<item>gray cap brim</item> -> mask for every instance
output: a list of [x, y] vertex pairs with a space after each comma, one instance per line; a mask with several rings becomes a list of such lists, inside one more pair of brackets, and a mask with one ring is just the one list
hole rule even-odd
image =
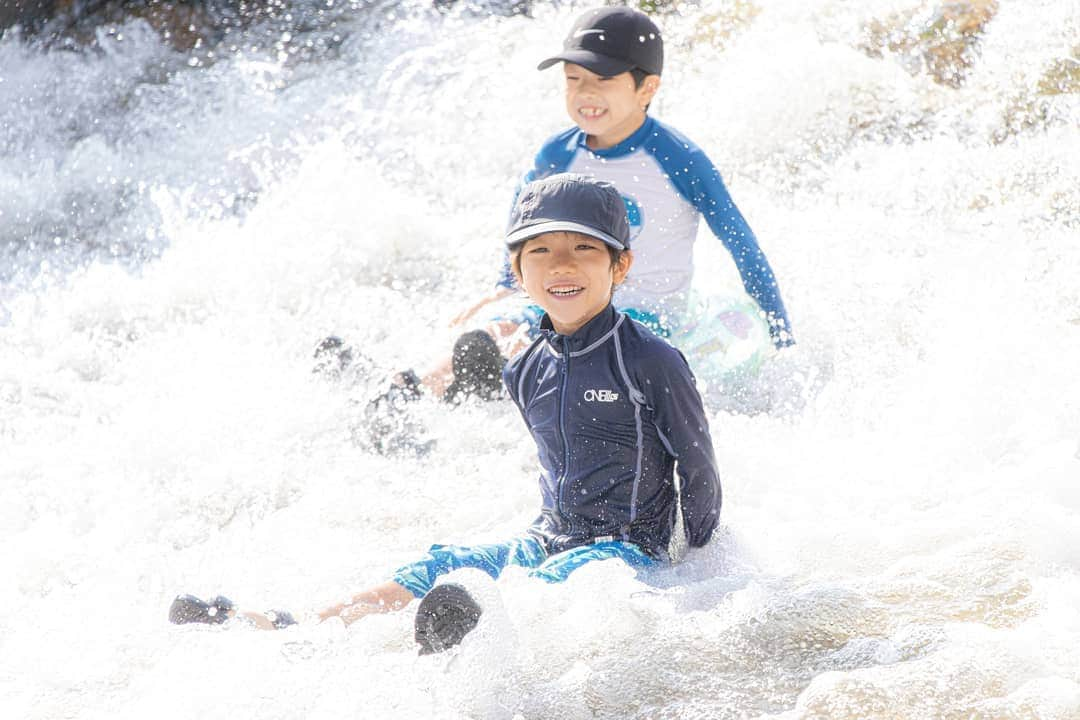
[[544, 70], [559, 62], [570, 62], [581, 66], [602, 77], [612, 77], [628, 71], [636, 67], [631, 63], [616, 59], [587, 50], [569, 50], [547, 59], [538, 64], [537, 69]]
[[618, 250], [628, 249], [614, 237], [596, 229], [583, 224], [567, 221], [545, 221], [521, 228], [505, 237], [505, 242], [508, 247], [512, 247], [539, 235], [552, 232], [577, 232], [599, 240]]

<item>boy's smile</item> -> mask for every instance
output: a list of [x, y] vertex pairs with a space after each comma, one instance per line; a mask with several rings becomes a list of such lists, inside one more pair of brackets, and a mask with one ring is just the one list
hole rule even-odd
[[556, 331], [564, 335], [572, 334], [603, 310], [610, 300], [614, 286], [622, 282], [628, 272], [632, 259], [628, 251], [613, 266], [607, 246], [600, 240], [576, 232], [550, 232], [527, 240], [520, 251], [518, 267], [520, 271], [519, 281], [531, 299], [541, 306], [549, 316]]
[[617, 144], [633, 133], [645, 121], [645, 109], [655, 94], [659, 83], [659, 76], [648, 76], [640, 88], [636, 87], [633, 76], [628, 71], [612, 77], [603, 77], [579, 65], [564, 62], [566, 108], [573, 122], [587, 134], [587, 144], [594, 149], [603, 149]]

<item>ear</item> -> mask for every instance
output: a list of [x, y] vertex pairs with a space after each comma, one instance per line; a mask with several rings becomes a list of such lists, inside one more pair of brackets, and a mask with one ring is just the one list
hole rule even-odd
[[527, 293], [523, 276], [521, 269], [521, 257], [524, 246], [519, 246], [515, 251], [510, 253], [508, 260], [510, 269], [516, 285], [517, 289], [524, 293]]
[[647, 75], [638, 91], [639, 101], [644, 105], [650, 104], [660, 88], [661, 80], [661, 76], [657, 75]]
[[613, 267], [613, 285], [618, 286], [624, 281], [633, 263], [633, 255], [632, 251], [628, 250], [623, 252], [616, 263]]

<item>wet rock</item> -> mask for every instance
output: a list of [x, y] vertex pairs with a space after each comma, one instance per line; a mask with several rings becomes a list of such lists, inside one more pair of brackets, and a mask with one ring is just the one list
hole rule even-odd
[[[100, 12], [110, 4], [110, 0], [0, 0], [0, 31], [19, 24], [27, 34], [32, 35], [42, 32], [46, 34], [54, 34], [60, 29], [73, 26], [83, 17], [91, 17]], [[120, 0], [114, 0], [111, 4], [120, 6], [143, 4], [139, 2], [124, 2]]]
[[47, 41], [71, 41], [82, 44], [93, 43], [97, 27], [121, 23], [136, 18], [142, 19], [180, 51], [190, 49], [206, 41], [218, 40], [229, 27], [240, 26], [256, 19], [270, 16], [286, 7], [284, 0], [0, 0], [0, 30], [18, 24], [30, 35], [43, 37]]
[[72, 17], [79, 21], [71, 26], [88, 30], [95, 26], [109, 24], [119, 24], [131, 19], [138, 18], [147, 22], [153, 29], [178, 50], [188, 50], [217, 35], [220, 27], [220, 17], [214, 12], [217, 8], [204, 2], [170, 2], [159, 0], [146, 0], [133, 2], [120, 0], [109, 0], [100, 3], [88, 13], [89, 7], [80, 14]]
[[532, 0], [431, 0], [433, 6], [437, 9], [447, 11], [462, 8], [474, 14], [510, 16], [515, 15], [529, 15], [532, 7]]
[[651, 15], [671, 11], [678, 4], [677, 0], [638, 0], [635, 2], [626, 4], [636, 6], [636, 8], [645, 13]]
[[1072, 50], [1071, 56], [1056, 60], [1043, 72], [1037, 87], [1038, 94], [1045, 96], [1050, 96], [1066, 94], [1080, 94], [1080, 45], [1076, 45]]
[[1008, 102], [1001, 126], [995, 131], [992, 139], [996, 143], [1003, 143], [1013, 136], [1058, 124], [1066, 124], [1070, 122], [1076, 100], [1070, 96], [1080, 95], [1080, 44], [1073, 48], [1070, 56], [1059, 58], [1049, 63], [1032, 86], [1019, 93]]
[[144, 19], [152, 28], [177, 49], [193, 49], [213, 26], [212, 18], [208, 12], [206, 6], [200, 3], [180, 3], [150, 2], [132, 9], [131, 16]]
[[977, 57], [979, 40], [998, 9], [998, 0], [965, 0], [940, 4], [929, 14], [919, 8], [895, 14], [886, 19], [871, 21], [864, 29], [864, 38], [860, 49], [874, 57], [882, 57], [886, 52], [896, 56], [913, 73], [926, 70], [938, 83], [953, 87], [962, 86], [968, 70]]
[[36, 27], [49, 18], [55, 13], [56, 0], [0, 0], [0, 31], [18, 25], [28, 29]]
[[720, 49], [725, 48], [738, 33], [748, 27], [761, 12], [761, 8], [748, 0], [734, 0], [734, 2], [726, 3], [719, 11], [702, 13], [696, 27], [692, 38], [694, 42], [706, 43]]

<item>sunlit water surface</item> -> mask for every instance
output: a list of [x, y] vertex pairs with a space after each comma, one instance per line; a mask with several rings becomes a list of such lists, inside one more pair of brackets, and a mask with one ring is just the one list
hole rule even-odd
[[[858, 49], [865, 22], [906, 6], [896, 1], [770, 0], [747, 22], [726, 23], [735, 3], [705, 0], [663, 20], [670, 56], [656, 113], [708, 148], [777, 271], [800, 344], [773, 359], [739, 404], [716, 399], [710, 418], [725, 489], [724, 526], [712, 544], [666, 572], [640, 579], [615, 562], [584, 569], [563, 586], [545, 586], [512, 570], [496, 583], [474, 583], [489, 609], [478, 633], [451, 655], [417, 658], [407, 610], [353, 624], [306, 625], [283, 632], [168, 625], [165, 612], [175, 593], [226, 594], [245, 606], [310, 612], [377, 580], [433, 543], [496, 540], [521, 530], [537, 511], [535, 452], [511, 404], [418, 407], [438, 445], [423, 459], [381, 458], [352, 439], [363, 404], [391, 370], [420, 363], [454, 338], [445, 321], [493, 281], [509, 194], [542, 138], [566, 125], [556, 73], [533, 68], [558, 43], [579, 7], [536, 7], [533, 18], [416, 5], [340, 7], [319, 26], [266, 40], [265, 27], [210, 55], [173, 51], [140, 21], [101, 32], [92, 48], [52, 51], [11, 33], [0, 42], [0, 712], [6, 718], [1075, 718], [1080, 717], [1080, 118], [1076, 94], [1049, 97], [1038, 120], [1009, 134], [1010, 112], [1077, 42], [1080, 14], [1071, 2], [1003, 0], [962, 89], [944, 87], [895, 58], [872, 58]], [[334, 331], [372, 358], [367, 374], [331, 382], [310, 373], [314, 343]], [[734, 287], [734, 269], [706, 230], [697, 255], [707, 286]]]

